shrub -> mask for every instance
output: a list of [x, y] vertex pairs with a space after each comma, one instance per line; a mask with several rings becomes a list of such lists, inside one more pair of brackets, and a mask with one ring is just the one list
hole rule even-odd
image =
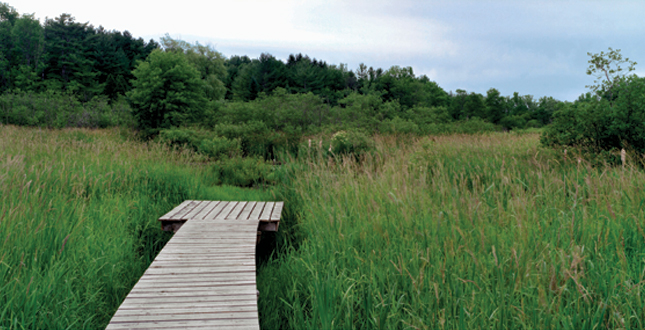
[[236, 139], [240, 141], [243, 156], [257, 156], [266, 159], [274, 159], [277, 149], [284, 149], [288, 148], [290, 144], [295, 144], [297, 137], [293, 137], [295, 141], [292, 143], [286, 133], [272, 130], [263, 122], [256, 121], [251, 121], [246, 123], [238, 124], [223, 123], [219, 124], [214, 127], [214, 132], [219, 135], [227, 138], [231, 140]]
[[163, 142], [172, 145], [181, 146], [185, 146], [212, 158], [216, 160], [238, 156], [242, 154], [240, 139], [229, 139], [225, 137], [218, 136], [215, 132], [203, 130], [197, 130], [185, 128], [174, 128], [170, 129], [161, 130], [158, 139]]
[[359, 155], [370, 152], [375, 148], [372, 141], [362, 132], [354, 130], [348, 130], [346, 131], [339, 131], [332, 136], [331, 142], [332, 152], [336, 154], [348, 154]]
[[490, 132], [499, 131], [500, 129], [498, 126], [492, 123], [484, 121], [482, 118], [474, 117], [469, 120], [457, 122], [452, 125], [451, 129], [452, 133], [471, 134]]
[[645, 152], [645, 79], [633, 76], [616, 83], [612, 91], [612, 100], [600, 96], [590, 99], [582, 99], [570, 104], [555, 112], [553, 121], [545, 130], [541, 138], [541, 144], [548, 146], [569, 146], [579, 148], [584, 152], [600, 153], [602, 151], [618, 150], [623, 148], [640, 153]]
[[272, 183], [272, 177], [271, 175], [273, 171], [272, 166], [260, 157], [236, 157], [223, 159], [215, 163], [212, 167], [215, 183], [243, 187], [249, 187], [264, 183]]
[[405, 120], [397, 116], [392, 119], [387, 119], [382, 122], [379, 126], [379, 130], [381, 133], [392, 134], [419, 134], [419, 126], [415, 123], [409, 120]]
[[502, 126], [506, 129], [524, 128], [526, 124], [526, 121], [523, 116], [517, 115], [511, 115], [503, 117], [500, 121], [500, 125]]
[[14, 92], [0, 95], [0, 119], [3, 123], [26, 126], [34, 126], [58, 128], [70, 127], [103, 128], [117, 126], [134, 127], [134, 120], [131, 109], [125, 100], [119, 99], [109, 103], [106, 97], [97, 97], [87, 102], [82, 103], [74, 95], [54, 92], [39, 93], [31, 92]]

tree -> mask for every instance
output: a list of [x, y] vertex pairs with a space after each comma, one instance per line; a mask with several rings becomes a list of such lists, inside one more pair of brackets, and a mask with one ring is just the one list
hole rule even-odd
[[202, 45], [198, 43], [192, 44], [185, 41], [172, 39], [167, 33], [161, 40], [161, 44], [166, 51], [183, 53], [190, 64], [194, 66], [199, 71], [201, 79], [205, 82], [206, 92], [206, 97], [212, 100], [217, 100], [223, 98], [226, 93], [226, 88], [225, 84], [227, 73], [224, 56], [211, 47]]
[[11, 70], [11, 50], [13, 47], [12, 29], [19, 15], [15, 9], [7, 4], [0, 2], [0, 45], [3, 45], [0, 48], [0, 92], [1, 92], [11, 87], [11, 78], [10, 74]]
[[[625, 79], [626, 75], [630, 72], [635, 70], [635, 66], [637, 63], [628, 59], [630, 58], [623, 58], [622, 54], [620, 54], [620, 49], [615, 50], [610, 47], [608, 53], [602, 52], [599, 54], [586, 53], [592, 58], [587, 62], [590, 64], [587, 70], [587, 75], [595, 76], [594, 85], [585, 86], [602, 97], [605, 97], [612, 101], [614, 96], [613, 89], [618, 83]], [[627, 71], [625, 73], [621, 65], [627, 64]]]
[[492, 88], [487, 91], [487, 94], [485, 100], [487, 119], [491, 122], [495, 124], [499, 123], [505, 114], [503, 100], [498, 89]]
[[481, 94], [477, 93], [471, 92], [466, 99], [464, 106], [464, 113], [467, 119], [470, 119], [476, 117], [481, 119], [485, 118], [486, 106], [485, 108], [484, 98]]
[[609, 53], [591, 54], [590, 67], [586, 74], [600, 74], [596, 85], [590, 86], [591, 90], [596, 92], [595, 97], [588, 93], [583, 95], [573, 104], [563, 104], [556, 109], [553, 116], [553, 121], [544, 132], [540, 140], [544, 145], [557, 146], [571, 146], [579, 148], [584, 151], [608, 156], [610, 161], [616, 161], [615, 157], [606, 151], [615, 151], [623, 148], [641, 155], [645, 150], [645, 83], [645, 79], [634, 75], [626, 76], [619, 64], [629, 63], [628, 72], [633, 71], [636, 63], [622, 58], [619, 52], [610, 48]]
[[197, 122], [202, 116], [207, 102], [205, 94], [206, 87], [198, 71], [188, 61], [183, 54], [175, 52], [164, 52], [160, 50], [154, 50], [145, 61], [141, 62], [133, 72], [136, 79], [132, 82], [133, 88], [127, 95], [133, 108], [135, 117], [144, 136], [150, 136], [156, 134], [160, 129], [174, 127], [184, 124]]
[[44, 68], [42, 57], [44, 50], [44, 36], [43, 29], [38, 21], [31, 15], [23, 15], [21, 18], [17, 19], [11, 31], [13, 43], [12, 52], [12, 75], [14, 87], [24, 90], [30, 90], [34, 89], [38, 79], [38, 75]]
[[286, 88], [288, 84], [286, 67], [284, 63], [269, 54], [263, 53], [258, 59], [254, 59], [251, 63], [242, 65], [238, 72], [237, 76], [233, 82], [231, 87], [233, 99], [245, 101], [253, 100], [258, 97], [259, 93], [269, 93], [278, 87]]
[[44, 25], [45, 55], [45, 75], [47, 79], [46, 83], [50, 89], [67, 90], [77, 94], [88, 100], [93, 96], [102, 93], [104, 85], [98, 82], [99, 73], [95, 68], [97, 61], [95, 30], [89, 23], [79, 23], [69, 14], [62, 14], [54, 19], [47, 19]]

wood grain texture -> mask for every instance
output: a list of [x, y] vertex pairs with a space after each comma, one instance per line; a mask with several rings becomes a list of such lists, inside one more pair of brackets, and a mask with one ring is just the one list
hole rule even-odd
[[239, 202], [201, 201], [187, 200], [158, 219], [164, 223], [185, 221], [136, 284], [113, 317], [107, 329], [210, 329], [214, 328], [229, 329], [259, 329], [255, 258], [256, 241], [260, 220], [269, 223], [279, 221], [283, 206], [283, 202]]

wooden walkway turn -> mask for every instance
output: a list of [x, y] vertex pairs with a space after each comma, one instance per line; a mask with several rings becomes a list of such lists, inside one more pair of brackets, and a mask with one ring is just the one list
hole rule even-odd
[[107, 329], [208, 329], [212, 328], [235, 329], [259, 329], [255, 267], [255, 248], [259, 228], [276, 231], [284, 202], [242, 202], [186, 201], [159, 219], [164, 230], [175, 230], [176, 234], [169, 241], [134, 287], [113, 317]]

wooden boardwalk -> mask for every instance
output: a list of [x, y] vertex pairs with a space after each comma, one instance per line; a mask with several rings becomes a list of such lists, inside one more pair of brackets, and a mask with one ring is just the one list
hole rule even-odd
[[114, 315], [107, 329], [206, 329], [212, 328], [235, 329], [259, 329], [255, 267], [255, 248], [259, 228], [276, 231], [283, 206], [283, 202], [242, 202], [186, 201], [159, 219], [164, 230], [175, 230], [176, 234], [169, 241], [137, 283]]

